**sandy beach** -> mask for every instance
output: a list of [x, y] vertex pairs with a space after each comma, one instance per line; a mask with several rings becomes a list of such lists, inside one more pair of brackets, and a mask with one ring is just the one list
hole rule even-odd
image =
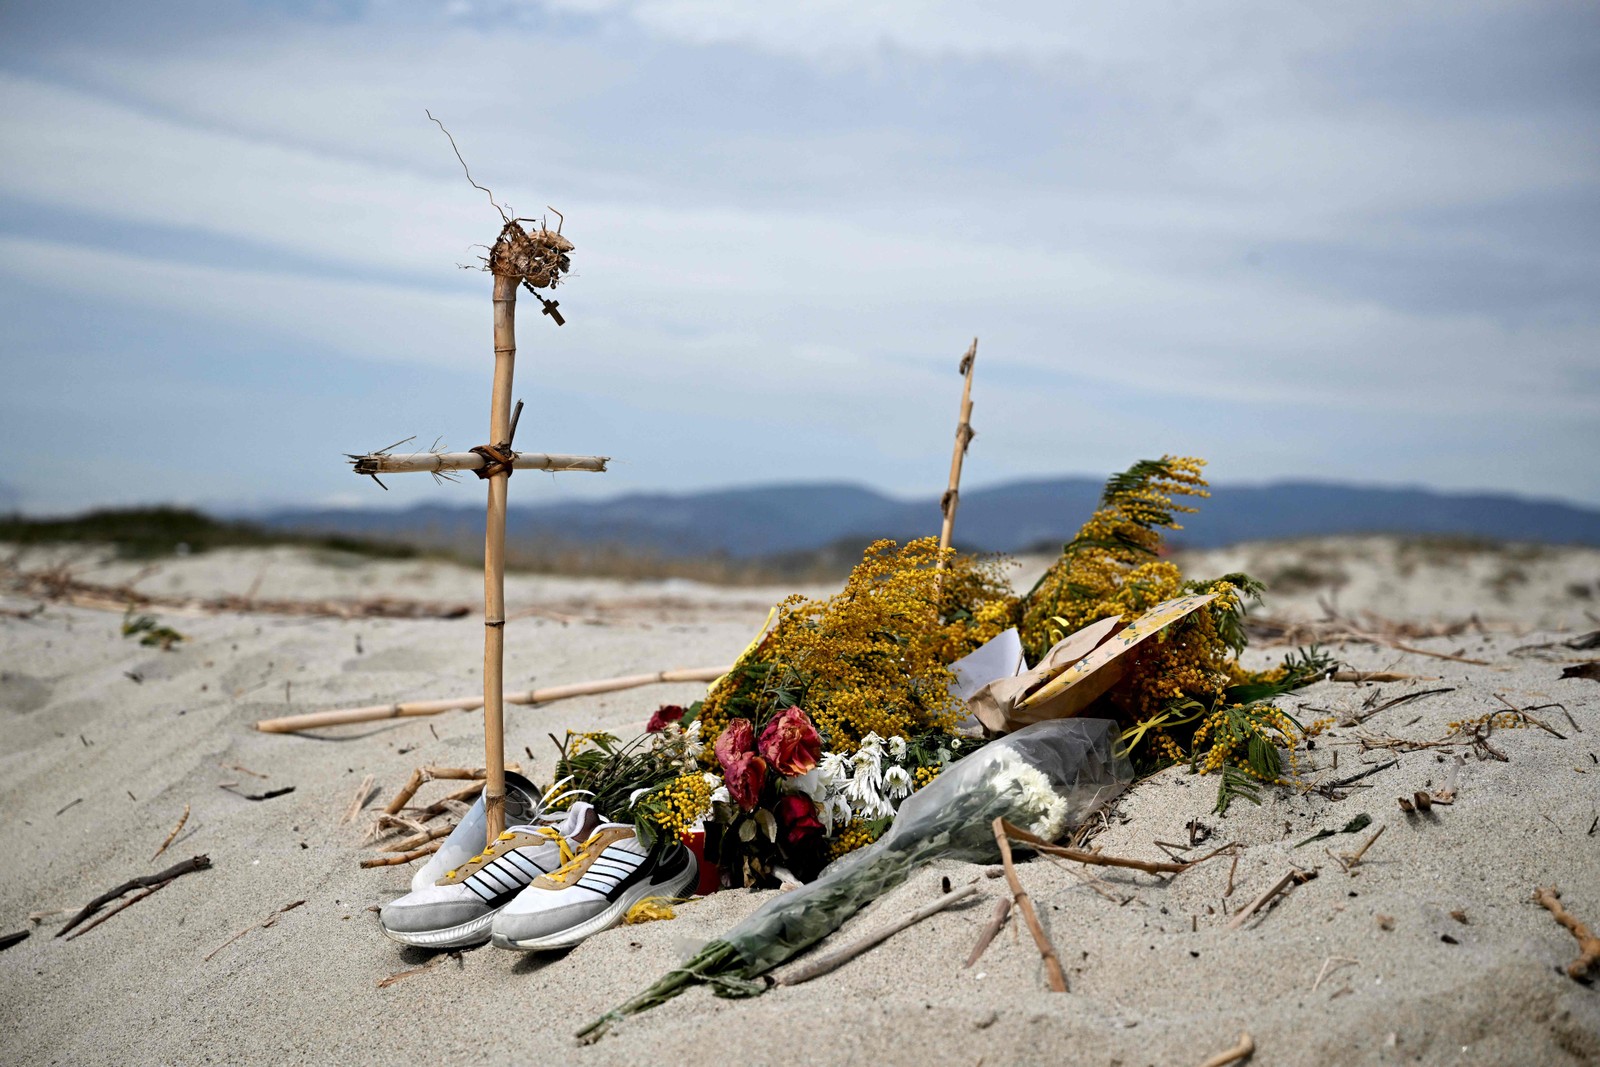
[[[1019, 870], [1069, 973], [1070, 993], [1047, 992], [1038, 951], [1013, 922], [970, 971], [961, 967], [1004, 884], [979, 865], [929, 867], [851, 922], [831, 943], [843, 943], [933, 899], [943, 878], [980, 885], [978, 901], [931, 918], [829, 976], [742, 1002], [695, 990], [580, 1047], [572, 1033], [750, 913], [768, 894], [729, 890], [680, 906], [676, 920], [615, 928], [562, 955], [543, 957], [479, 947], [380, 989], [380, 980], [438, 957], [382, 938], [374, 907], [406, 891], [412, 867], [358, 868], [375, 802], [354, 822], [340, 821], [366, 774], [387, 799], [419, 764], [481, 766], [481, 717], [470, 711], [286, 736], [251, 729], [263, 717], [401, 699], [468, 695], [480, 684], [481, 628], [474, 616], [451, 620], [340, 619], [154, 611], [186, 640], [165, 652], [123, 637], [119, 613], [0, 596], [0, 844], [0, 933], [32, 929], [30, 938], [0, 953], [0, 1060], [10, 1064], [542, 1062], [577, 1064], [1198, 1064], [1250, 1032], [1259, 1064], [1576, 1064], [1600, 1062], [1600, 992], [1565, 975], [1578, 943], [1531, 899], [1536, 886], [1556, 885], [1577, 917], [1600, 928], [1600, 682], [1560, 676], [1564, 667], [1600, 656], [1560, 644], [1600, 626], [1600, 550], [1410, 547], [1369, 539], [1235, 548], [1184, 558], [1196, 575], [1248, 568], [1286, 587], [1271, 611], [1315, 620], [1321, 599], [1345, 611], [1422, 621], [1479, 617], [1468, 632], [1406, 642], [1432, 655], [1352, 642], [1334, 651], [1350, 667], [1421, 676], [1372, 686], [1327, 681], [1294, 694], [1285, 706], [1300, 718], [1355, 717], [1411, 691], [1438, 690], [1322, 736], [1300, 770], [1309, 787], [1398, 761], [1338, 791], [1274, 789], [1214, 816], [1215, 782], [1174, 768], [1136, 784], [1109, 809], [1091, 843], [1109, 854], [1166, 860], [1160, 840], [1191, 859], [1231, 841], [1243, 847], [1172, 877], [1027, 860]], [[619, 582], [513, 575], [508, 581], [508, 689], [730, 662], [789, 588], [712, 588], [685, 582]], [[153, 571], [91, 551], [30, 553], [27, 568], [71, 557], [82, 578], [173, 595], [235, 593], [277, 598], [392, 596], [481, 606], [481, 574], [451, 565], [270, 548], [165, 560]], [[693, 701], [704, 689], [689, 683], [507, 710], [508, 752], [537, 780], [551, 775], [551, 732], [637, 729], [658, 703]], [[213, 862], [70, 942], [52, 937], [68, 910], [121, 881], [201, 853]], [[1504, 699], [1550, 725], [1494, 732], [1491, 753], [1468, 745], [1389, 752], [1382, 739], [1440, 740], [1455, 722], [1506, 709]], [[1232, 917], [1293, 866], [1317, 873], [1232, 930]], [[1335, 860], [1382, 826], [1386, 831], [1350, 874]], [[1409, 816], [1396, 803], [1419, 790], [1455, 799]], [[1369, 829], [1294, 846], [1367, 813]], [[187, 804], [190, 819], [165, 855], [151, 859]], [[1283, 649], [1252, 649], [1250, 665], [1275, 662]]]

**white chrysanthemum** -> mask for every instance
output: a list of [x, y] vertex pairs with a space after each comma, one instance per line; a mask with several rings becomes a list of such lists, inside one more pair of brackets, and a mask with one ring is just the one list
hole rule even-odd
[[906, 755], [908, 747], [907, 740], [903, 737], [897, 735], [888, 738], [888, 750], [891, 757], [896, 761], [903, 760]]
[[853, 809], [860, 811], [869, 807], [874, 807], [882, 801], [876, 779], [859, 773], [850, 779], [845, 787], [844, 794], [849, 800]]
[[858, 811], [860, 817], [867, 820], [892, 819], [896, 814], [894, 805], [880, 795], [874, 802], [863, 805]]
[[863, 780], [869, 783], [876, 792], [882, 780], [882, 750], [868, 748], [864, 745], [851, 759], [853, 770], [852, 781]]
[[937, 761], [942, 765], [947, 764], [951, 761], [952, 757], [951, 751], [947, 748], [941, 747], [936, 752]]
[[900, 799], [909, 795], [912, 790], [913, 782], [912, 775], [902, 766], [891, 766], [884, 774], [883, 782], [885, 792], [891, 799]]
[[874, 732], [870, 732], [862, 738], [859, 753], [870, 752], [880, 757], [883, 753], [884, 739]]
[[1063, 833], [1066, 827], [1069, 805], [1056, 791], [1047, 777], [1035, 768], [1021, 761], [1005, 760], [998, 769], [990, 784], [1002, 796], [1011, 793], [1017, 806], [1015, 813], [1023, 828], [1047, 840], [1053, 841]]
[[697, 717], [684, 731], [685, 753], [691, 759], [697, 758], [704, 751], [704, 746], [701, 740], [702, 732], [702, 723]]
[[846, 753], [832, 752], [825, 752], [818, 763], [817, 770], [822, 778], [829, 783], [841, 783], [846, 779], [851, 760]]
[[711, 803], [716, 804], [727, 804], [731, 803], [731, 795], [726, 785], [719, 785], [713, 791], [710, 798]]

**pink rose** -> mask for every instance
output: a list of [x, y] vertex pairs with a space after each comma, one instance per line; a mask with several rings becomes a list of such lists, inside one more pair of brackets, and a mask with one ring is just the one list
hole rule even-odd
[[685, 707], [674, 705], [663, 705], [654, 712], [646, 726], [646, 732], [652, 733], [661, 732], [670, 724], [681, 720], [686, 712]]
[[806, 773], [816, 766], [821, 756], [822, 747], [820, 736], [803, 711], [797, 707], [789, 707], [772, 719], [762, 733], [760, 740], [760, 752], [777, 772], [784, 777], [792, 777]]
[[730, 763], [724, 764], [724, 782], [732, 799], [745, 811], [752, 810], [758, 805], [761, 791], [766, 779], [767, 763], [762, 757], [751, 754], [744, 754], [735, 757]]
[[715, 742], [714, 751], [721, 766], [726, 770], [734, 760], [740, 756], [751, 754], [755, 751], [753, 726], [749, 720], [742, 718], [733, 718], [725, 727]]

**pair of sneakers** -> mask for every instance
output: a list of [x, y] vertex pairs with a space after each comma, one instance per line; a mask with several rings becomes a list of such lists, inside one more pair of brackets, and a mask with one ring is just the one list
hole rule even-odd
[[[699, 871], [692, 853], [679, 843], [649, 850], [638, 839], [632, 825], [601, 821], [591, 804], [579, 801], [559, 823], [537, 822], [511, 827], [483, 851], [462, 858], [460, 841], [453, 850], [449, 838], [431, 863], [414, 878], [412, 891], [382, 907], [379, 922], [386, 936], [405, 944], [438, 949], [463, 947], [491, 940], [498, 947], [531, 951], [566, 949], [618, 923], [637, 902], [649, 896], [678, 896], [695, 883]], [[474, 822], [471, 812], [451, 838]], [[451, 864], [442, 874], [436, 867]], [[476, 841], [484, 840], [481, 826]]]

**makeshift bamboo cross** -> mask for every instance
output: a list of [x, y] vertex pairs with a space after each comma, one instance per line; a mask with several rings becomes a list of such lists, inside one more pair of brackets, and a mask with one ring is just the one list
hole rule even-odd
[[[978, 338], [974, 337], [958, 368], [965, 378], [952, 458], [948, 487], [941, 499], [942, 522], [940, 549], [951, 547], [954, 520], [959, 500], [959, 486], [965, 454], [974, 435], [970, 423], [972, 409], [971, 390]], [[945, 568], [942, 556], [937, 565], [939, 569]]]
[[519, 285], [533, 294], [558, 326], [564, 322], [555, 302], [545, 299], [536, 289], [555, 286], [569, 266], [567, 254], [575, 248], [569, 240], [541, 225], [531, 232], [521, 225], [532, 220], [510, 218], [502, 208], [503, 228], [485, 263], [493, 276], [493, 330], [495, 361], [490, 416], [490, 443], [463, 453], [430, 453], [408, 456], [391, 455], [387, 450], [351, 458], [355, 473], [376, 477], [381, 473], [472, 471], [488, 482], [485, 549], [485, 631], [483, 685], [486, 777], [484, 791], [488, 841], [492, 842], [504, 829], [505, 782], [503, 708], [505, 525], [509, 476], [514, 469], [604, 472], [609, 457], [519, 454], [511, 449], [523, 403], [511, 404], [516, 347], [515, 308]]

